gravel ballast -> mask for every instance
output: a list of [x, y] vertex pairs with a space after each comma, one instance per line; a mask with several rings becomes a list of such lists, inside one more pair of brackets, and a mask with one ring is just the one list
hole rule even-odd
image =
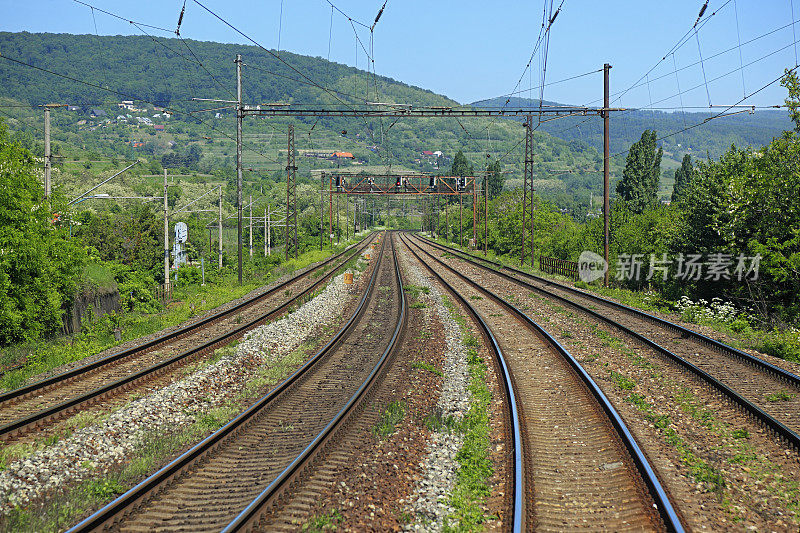
[[[431, 432], [426, 454], [420, 462], [422, 475], [409, 500], [409, 509], [416, 518], [415, 522], [407, 525], [405, 529], [411, 531], [442, 530], [446, 517], [455, 511], [448, 503], [449, 495], [454, 487], [459, 466], [455, 457], [464, 442], [459, 431], [444, 431]], [[470, 396], [467, 390], [468, 380], [467, 351], [462, 342], [462, 331], [443, 304], [442, 294], [427, 277], [420, 274], [417, 269], [411, 268], [408, 272], [410, 283], [430, 289], [429, 294], [420, 294], [420, 300], [427, 304], [427, 309], [437, 314], [443, 326], [446, 344], [442, 371], [444, 376], [437, 408], [444, 421], [451, 417], [460, 422], [469, 408]]]
[[221, 406], [241, 392], [245, 384], [256, 377], [260, 371], [290, 354], [314, 334], [319, 326], [336, 321], [351, 297], [340, 274], [332, 280], [320, 294], [285, 317], [248, 332], [234, 350], [226, 350], [220, 359], [203, 367], [181, 380], [130, 403], [96, 424], [76, 430], [71, 436], [21, 459], [9, 463], [0, 474], [0, 508], [5, 514], [16, 506], [22, 506], [89, 478], [99, 478], [130, 456], [134, 456], [144, 434], [173, 432], [189, 425], [209, 409]]

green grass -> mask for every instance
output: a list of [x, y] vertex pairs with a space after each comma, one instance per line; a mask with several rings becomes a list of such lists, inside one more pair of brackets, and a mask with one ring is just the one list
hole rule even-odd
[[479, 531], [483, 529], [483, 524], [493, 517], [487, 515], [484, 509], [485, 500], [490, 493], [488, 481], [493, 472], [490, 451], [491, 445], [489, 419], [489, 410], [492, 397], [486, 385], [487, 365], [474, 349], [469, 349], [468, 368], [470, 379], [468, 387], [471, 397], [470, 406], [459, 427], [463, 433], [463, 443], [455, 458], [459, 465], [455, 486], [449, 496], [449, 502], [455, 511], [447, 517], [444, 524], [444, 531]]
[[[455, 486], [449, 496], [449, 503], [455, 510], [445, 519], [443, 531], [479, 531], [483, 529], [483, 523], [495, 517], [486, 514], [484, 507], [486, 498], [490, 492], [488, 481], [493, 472], [490, 454], [491, 438], [490, 439], [489, 412], [492, 396], [486, 385], [487, 364], [478, 354], [479, 340], [470, 332], [465, 318], [449, 300], [443, 296], [443, 302], [453, 319], [459, 324], [462, 334], [462, 343], [469, 348], [467, 361], [469, 378], [468, 390], [471, 398], [470, 407], [457, 427], [463, 436], [462, 446], [456, 455], [456, 461], [459, 465]], [[433, 427], [447, 427], [455, 421], [431, 419], [429, 414], [426, 422]]]
[[[312, 250], [274, 267], [270, 272], [255, 273], [246, 277], [246, 282], [238, 286], [236, 273], [220, 277], [217, 282], [201, 285], [176, 286], [173, 293], [174, 303], [167, 309], [155, 314], [123, 313], [119, 318], [123, 342], [145, 336], [182, 323], [193, 316], [238, 298], [288, 273], [302, 269], [329, 256], [331, 251]], [[108, 319], [102, 317], [84, 331], [71, 337], [63, 337], [4, 348], [0, 354], [0, 365], [12, 365], [19, 361], [27, 361], [21, 369], [9, 372], [0, 379], [0, 388], [11, 390], [23, 385], [29, 378], [57, 367], [101, 352], [118, 344], [114, 339], [113, 330]]]
[[433, 365], [427, 362], [421, 361], [414, 361], [411, 365], [412, 368], [417, 369], [425, 370], [430, 372], [438, 376], [444, 376], [443, 372], [434, 367]]
[[385, 408], [375, 426], [371, 430], [373, 435], [379, 439], [385, 438], [393, 434], [396, 430], [396, 426], [403, 418], [405, 414], [407, 406], [405, 401], [392, 401]]
[[676, 449], [683, 463], [689, 470], [691, 476], [697, 483], [701, 483], [706, 489], [712, 492], [721, 493], [725, 487], [725, 478], [721, 472], [693, 453], [688, 445], [676, 430], [671, 427], [671, 422], [668, 415], [661, 413], [641, 395], [632, 392], [625, 400], [633, 405], [645, 414], [645, 418], [650, 421], [662, 434], [666, 443]]
[[635, 388], [636, 384], [633, 380], [622, 374], [621, 373], [610, 370], [610, 379], [622, 390], [631, 390]]
[[341, 514], [336, 508], [329, 512], [329, 513], [313, 517], [303, 525], [301, 530], [304, 532], [315, 533], [336, 530], [338, 525], [342, 522], [343, 518]]
[[767, 395], [766, 398], [767, 401], [772, 402], [790, 401], [796, 396], [793, 394], [791, 394], [784, 390], [779, 391], [779, 392]]
[[[741, 348], [751, 349], [789, 361], [800, 362], [800, 332], [796, 329], [775, 329], [767, 330], [754, 327], [745, 318], [739, 317], [732, 321], [725, 321], [701, 318], [697, 313], [687, 312], [681, 315], [681, 320], [706, 326], [731, 337], [733, 346]], [[576, 281], [575, 286], [632, 307], [647, 311], [652, 311], [668, 314], [675, 314], [676, 303], [665, 298], [658, 292], [644, 292], [612, 287], [607, 288], [594, 284], [588, 284]]]
[[452, 415], [445, 416], [442, 410], [435, 406], [423, 419], [422, 423], [430, 432], [447, 432], [460, 431], [461, 427], [458, 419]]
[[[195, 422], [175, 431], [166, 433], [152, 432], [143, 435], [136, 447], [136, 455], [119, 470], [86, 481], [49, 500], [41, 509], [13, 508], [10, 514], [0, 520], [0, 531], [49, 531], [59, 529], [59, 525], [72, 523], [89, 509], [98, 507], [129, 488], [143, 477], [153, 472], [158, 466], [181, 450], [195, 443], [211, 432], [220, 428], [240, 412], [242, 403], [257, 397], [265, 388], [275, 384], [303, 361], [319, 342], [303, 344], [288, 355], [268, 367], [262, 367], [256, 377], [245, 385], [240, 393], [225, 404], [195, 414]], [[0, 471], [9, 461], [28, 456], [42, 445], [19, 444], [0, 448]], [[92, 417], [80, 414], [70, 419], [74, 424], [87, 423]], [[93, 464], [86, 462], [82, 466], [89, 470], [95, 469]], [[226, 347], [216, 350], [225, 353]]]
[[84, 266], [82, 277], [82, 284], [85, 286], [91, 286], [105, 288], [116, 289], [117, 285], [112, 272], [108, 267], [97, 263], [89, 263]]

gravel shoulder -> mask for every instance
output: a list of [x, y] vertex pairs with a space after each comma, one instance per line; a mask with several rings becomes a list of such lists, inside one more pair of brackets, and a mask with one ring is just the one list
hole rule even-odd
[[3, 513], [39, 502], [46, 502], [87, 480], [103, 479], [111, 473], [135, 462], [157, 435], [168, 435], [210, 421], [211, 430], [220, 426], [238, 412], [235, 406], [254, 394], [263, 392], [302, 363], [309, 354], [309, 349], [332, 335], [334, 325], [342, 321], [343, 312], [354, 305], [366, 275], [357, 276], [356, 284], [345, 287], [342, 275], [337, 276], [315, 297], [285, 317], [250, 331], [237, 346], [221, 348], [207, 364], [197, 366], [190, 375], [162, 389], [154, 390], [111, 414], [77, 430], [68, 437], [9, 464], [0, 473], [0, 505]]

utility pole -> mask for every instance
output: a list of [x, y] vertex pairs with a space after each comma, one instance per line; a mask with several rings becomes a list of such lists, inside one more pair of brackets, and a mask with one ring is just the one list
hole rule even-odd
[[488, 244], [488, 186], [487, 179], [488, 181], [488, 176], [484, 178], [483, 186], [484, 184], [484, 208], [485, 212], [484, 223], [484, 256], [487, 256]]
[[249, 255], [252, 260], [253, 254], [253, 227], [252, 204], [252, 195], [249, 195]]
[[347, 194], [346, 193], [345, 197], [346, 217], [345, 222], [346, 240], [349, 240], [349, 198]]
[[610, 229], [610, 114], [609, 110], [610, 104], [610, 88], [609, 73], [612, 65], [606, 63], [604, 66], [604, 108], [603, 112], [604, 128], [604, 201], [603, 207], [604, 219], [604, 257], [606, 264], [606, 269], [604, 277], [604, 285], [608, 287], [609, 281], [609, 267]]
[[445, 241], [449, 241], [449, 215], [448, 206], [449, 202], [447, 198], [445, 198], [445, 204], [444, 208], [445, 212]]
[[163, 189], [164, 193], [164, 204], [163, 202], [164, 212], [164, 276], [165, 280], [164, 285], [165, 294], [167, 294], [169, 289], [169, 271], [170, 267], [169, 260], [169, 231], [168, 208], [168, 191], [167, 170], [164, 168], [164, 185]]
[[476, 184], [477, 186], [477, 181], [473, 176], [473, 183], [472, 206], [472, 215], [473, 243], [473, 247], [477, 246], [476, 233], [476, 209], [477, 189]]
[[324, 234], [324, 191], [325, 173], [322, 171], [320, 181], [320, 224], [319, 228], [320, 234], [320, 250], [323, 250], [324, 244], [323, 236]]
[[463, 193], [459, 191], [458, 195], [459, 199], [459, 211], [460, 233], [459, 235], [460, 239], [460, 247], [464, 248], [463, 247]]
[[328, 234], [331, 239], [331, 246], [333, 242], [331, 236], [333, 233], [333, 220], [332, 197], [332, 186], [333, 180], [329, 177], [328, 181], [329, 189], [329, 230]]
[[51, 192], [51, 157], [50, 134], [50, 108], [45, 105], [44, 112], [44, 180], [45, 198], [49, 199]]
[[[524, 264], [525, 251], [526, 218], [530, 206], [530, 224], [531, 246], [531, 266], [533, 266], [533, 257], [534, 239], [533, 230], [534, 226], [533, 217], [533, 207], [534, 203], [533, 196], [533, 148], [532, 144], [533, 138], [532, 119], [532, 115], [528, 115], [525, 124], [525, 144], [524, 177], [523, 192], [521, 246], [520, 265]], [[528, 187], [530, 187], [530, 204], [528, 204]]]
[[238, 221], [237, 225], [238, 257], [238, 282], [241, 286], [243, 280], [242, 271], [242, 232], [243, 214], [242, 189], [243, 185], [242, 172], [242, 132], [244, 111], [242, 100], [242, 62], [241, 55], [237, 54], [235, 62], [237, 70], [237, 195]]
[[223, 244], [222, 240], [223, 236], [222, 229], [222, 186], [219, 187], [218, 210], [218, 261], [219, 269], [222, 270], [223, 254]]
[[268, 238], [267, 234], [268, 228], [268, 220], [267, 218], [268, 214], [267, 209], [265, 206], [264, 217], [264, 257], [267, 257], [268, 253]]
[[294, 257], [296, 258], [298, 254], [297, 237], [296, 196], [296, 172], [297, 168], [295, 162], [294, 125], [289, 123], [288, 130], [287, 155], [287, 202], [285, 228], [286, 242], [285, 257], [288, 261], [290, 244], [294, 251]]
[[337, 192], [336, 213], [336, 238], [337, 246], [340, 242], [340, 220], [339, 222], [340, 212], [339, 195]]
[[267, 234], [266, 238], [267, 246], [267, 254], [271, 256], [271, 207], [268, 203], [267, 207], [268, 211], [267, 226]]

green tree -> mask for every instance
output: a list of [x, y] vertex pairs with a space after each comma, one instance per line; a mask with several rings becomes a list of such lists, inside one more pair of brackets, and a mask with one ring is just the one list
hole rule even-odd
[[691, 161], [691, 156], [685, 153], [681, 166], [675, 170], [674, 179], [674, 185], [671, 200], [673, 204], [679, 203], [685, 199], [687, 190], [693, 178], [695, 171]]
[[502, 167], [500, 161], [496, 160], [495, 162], [491, 163], [487, 166], [487, 175], [488, 195], [490, 199], [495, 199], [502, 193], [503, 187], [503, 182]]
[[450, 172], [450, 176], [472, 176], [474, 172], [473, 166], [469, 162], [461, 150], [459, 150], [454, 157]]
[[54, 223], [52, 211], [64, 215], [65, 201], [56, 194], [50, 202], [43, 200], [43, 190], [36, 173], [37, 163], [30, 151], [17, 142], [11, 142], [4, 125], [0, 122], [0, 346], [23, 340], [34, 340], [43, 335], [56, 332], [60, 326], [63, 306], [73, 296], [84, 261], [84, 252], [68, 239], [68, 231], [58, 223]]
[[800, 133], [800, 82], [794, 69], [786, 69], [784, 76], [781, 80], [781, 85], [787, 89], [789, 94], [785, 101], [788, 111], [790, 119], [795, 123], [795, 131]]
[[632, 145], [628, 153], [622, 179], [617, 185], [616, 190], [620, 200], [624, 201], [632, 212], [641, 213], [646, 209], [655, 206], [658, 202], [658, 192], [660, 173], [660, 166], [662, 155], [662, 148], [656, 148], [656, 131], [644, 130], [640, 140]]

